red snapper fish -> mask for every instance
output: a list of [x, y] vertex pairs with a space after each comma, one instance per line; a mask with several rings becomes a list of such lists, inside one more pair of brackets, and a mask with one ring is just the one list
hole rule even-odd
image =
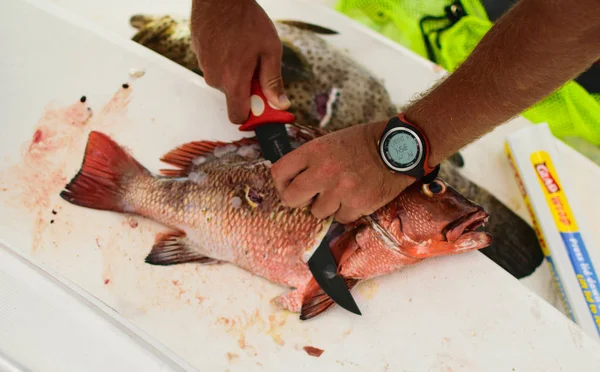
[[[299, 314], [302, 320], [314, 318], [335, 303], [319, 288], [306, 263], [330, 228], [330, 248], [337, 263], [337, 270], [350, 289], [359, 281], [390, 273], [429, 257], [461, 253], [486, 247], [491, 243], [491, 235], [475, 230], [486, 222], [489, 215], [482, 207], [465, 198], [439, 178], [429, 185], [415, 182], [389, 203], [372, 214], [347, 225], [338, 224], [332, 218], [321, 220], [314, 217], [308, 208], [289, 208], [282, 205], [270, 174], [270, 162], [263, 159], [256, 138], [246, 138], [229, 143], [209, 141], [189, 142], [167, 153], [161, 160], [177, 168], [161, 170], [161, 174], [153, 174], [104, 133], [93, 131], [89, 136], [81, 169], [59, 195], [68, 202], [82, 207], [139, 215], [163, 224], [172, 230], [158, 235], [145, 262], [156, 265], [229, 263], [291, 289], [272, 300], [275, 305]], [[295, 146], [324, 133], [315, 129], [295, 125], [287, 128]]]

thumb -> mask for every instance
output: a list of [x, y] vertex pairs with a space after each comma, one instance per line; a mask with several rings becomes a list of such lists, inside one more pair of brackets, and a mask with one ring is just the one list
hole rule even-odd
[[265, 96], [272, 106], [282, 110], [285, 110], [289, 108], [291, 104], [284, 91], [283, 81], [281, 73], [281, 58], [275, 54], [270, 54], [261, 56], [260, 63], [260, 74], [259, 78], [262, 90]]

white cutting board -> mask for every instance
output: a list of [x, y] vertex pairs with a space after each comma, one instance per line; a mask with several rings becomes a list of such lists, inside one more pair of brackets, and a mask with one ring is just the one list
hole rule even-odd
[[[556, 310], [478, 252], [431, 260], [359, 287], [354, 293], [364, 315], [360, 318], [336, 308], [311, 321], [302, 323], [295, 316], [273, 310], [268, 301], [285, 289], [229, 265], [213, 266], [187, 265], [160, 268], [142, 263], [157, 233], [165, 229], [149, 221], [75, 207], [63, 202], [57, 194], [79, 167], [87, 131], [92, 127], [106, 132], [131, 150], [134, 156], [153, 171], [161, 167], [158, 157], [175, 146], [194, 139], [237, 139], [241, 134], [227, 121], [222, 94], [206, 87], [199, 77], [133, 42], [98, 33], [96, 27], [64, 15], [46, 3], [5, 0], [0, 6], [1, 75], [0, 184], [0, 238], [17, 252], [54, 270], [86, 290], [200, 370], [252, 371], [257, 370], [441, 371], [446, 370], [550, 371], [592, 369], [600, 367], [600, 347]], [[401, 48], [373, 35], [336, 14], [307, 1], [261, 1], [272, 16], [309, 20], [342, 31], [336, 42], [353, 50], [353, 55], [385, 78], [394, 99], [400, 103], [431, 84], [436, 75], [428, 64]], [[18, 363], [29, 363], [34, 370], [54, 347], [62, 347], [58, 343], [39, 348], [22, 345], [32, 358]], [[146, 68], [146, 74], [136, 81], [127, 76], [130, 68]], [[311, 357], [302, 348], [310, 345], [326, 351], [318, 358]], [[43, 371], [63, 370], [57, 365], [43, 364]], [[0, 339], [0, 352], [12, 340]], [[87, 104], [94, 114], [85, 122]], [[41, 141], [29, 151], [32, 138]], [[87, 95], [86, 103], [79, 102], [80, 95]], [[120, 87], [125, 81], [131, 85], [127, 90]]]
[[143, 332], [85, 292], [56, 273], [47, 273], [0, 243], [0, 313], [2, 317], [0, 324], [0, 371], [51, 370], [76, 371], [91, 371], [90, 366], [95, 370], [116, 372], [137, 371], [152, 372], [193, 370], [190, 366], [154, 340], [144, 338]]

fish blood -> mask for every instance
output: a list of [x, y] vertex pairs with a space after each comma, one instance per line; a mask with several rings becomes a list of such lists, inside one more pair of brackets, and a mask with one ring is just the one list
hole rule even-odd
[[245, 196], [246, 200], [248, 203], [252, 208], [256, 208], [262, 201], [263, 200], [263, 196], [259, 193], [248, 186], [246, 184], [245, 189]]

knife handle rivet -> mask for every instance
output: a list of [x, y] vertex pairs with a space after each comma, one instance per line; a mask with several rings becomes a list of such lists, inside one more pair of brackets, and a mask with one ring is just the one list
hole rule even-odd
[[260, 96], [256, 95], [252, 95], [250, 101], [250, 106], [252, 113], [254, 116], [258, 116], [262, 115], [265, 109], [265, 105], [263, 100]]

